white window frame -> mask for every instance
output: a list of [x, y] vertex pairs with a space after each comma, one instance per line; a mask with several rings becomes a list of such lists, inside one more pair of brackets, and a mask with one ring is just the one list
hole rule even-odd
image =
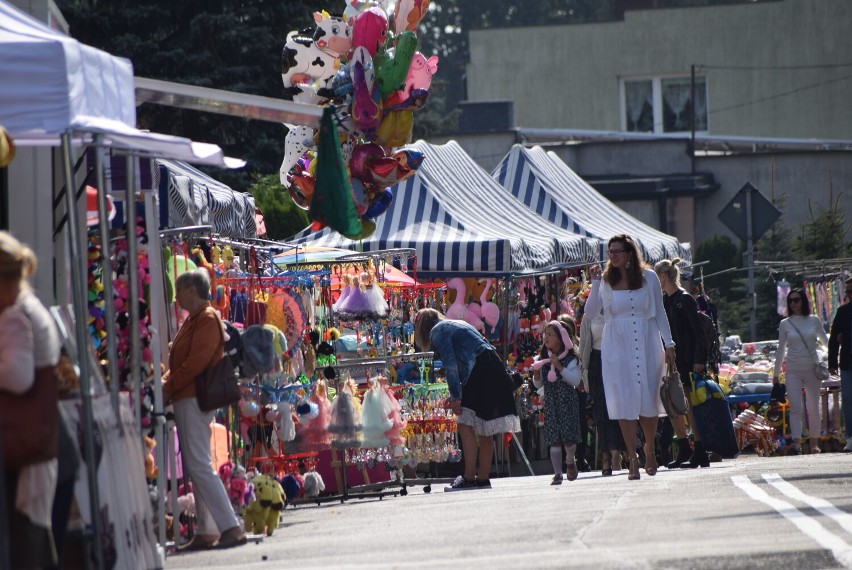
[[[619, 79], [619, 91], [620, 123], [622, 132], [627, 132], [626, 101], [626, 82], [643, 81], [652, 81], [652, 107], [654, 119], [654, 134], [666, 134], [663, 128], [663, 114], [662, 81], [669, 79], [690, 79], [690, 75], [676, 74], [665, 74], [667, 75], [623, 77]], [[710, 106], [706, 75], [696, 75], [696, 79], [704, 79], [705, 98], [707, 110], [707, 130], [696, 130], [697, 133], [710, 133]], [[679, 132], [689, 132], [687, 131], [675, 131]]]

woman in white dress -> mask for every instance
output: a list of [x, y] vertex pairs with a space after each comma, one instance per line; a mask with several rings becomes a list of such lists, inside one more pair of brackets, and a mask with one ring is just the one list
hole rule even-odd
[[605, 321], [601, 343], [603, 381], [610, 418], [619, 420], [630, 463], [629, 480], [640, 479], [638, 459], [634, 448], [637, 440], [636, 419], [642, 427], [645, 438], [646, 473], [652, 476], [656, 474], [655, 440], [658, 417], [665, 413], [660, 400], [659, 391], [667, 360], [673, 368], [675, 364], [675, 349], [663, 303], [659, 279], [653, 270], [646, 267], [639, 249], [632, 237], [622, 234], [611, 237], [608, 243], [609, 260], [604, 271], [596, 264], [591, 269], [592, 288], [584, 310], [586, 314], [596, 315], [603, 308]]

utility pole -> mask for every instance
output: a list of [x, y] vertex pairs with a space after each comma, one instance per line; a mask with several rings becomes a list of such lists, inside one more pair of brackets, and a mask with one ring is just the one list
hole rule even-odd
[[691, 64], [690, 87], [690, 120], [691, 132], [690, 147], [691, 169], [691, 173], [695, 174], [696, 170], [695, 165], [695, 117], [696, 86], [695, 79], [695, 65]]

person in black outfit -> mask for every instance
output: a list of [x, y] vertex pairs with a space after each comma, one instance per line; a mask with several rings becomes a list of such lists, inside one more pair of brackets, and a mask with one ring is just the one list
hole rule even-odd
[[[681, 274], [677, 265], [682, 261], [678, 258], [670, 260], [663, 260], [655, 264], [655, 271], [659, 278], [664, 295], [663, 302], [670, 325], [672, 337], [678, 349], [676, 355], [676, 366], [684, 386], [684, 391], [688, 394], [691, 388], [690, 373], [700, 373], [704, 371], [706, 363], [707, 349], [695, 299], [681, 288]], [[686, 424], [687, 417], [691, 427], [695, 424], [690, 401], [687, 416], [676, 416], [670, 418], [678, 439], [678, 456], [666, 467], [671, 468], [685, 467], [692, 468], [709, 466], [709, 461], [699, 433], [693, 429], [694, 449], [690, 458]]]
[[[841, 406], [847, 438], [844, 452], [852, 452], [852, 302], [848, 302], [839, 307], [832, 322], [829, 338], [829, 359], [828, 363], [831, 374], [837, 374], [839, 368], [841, 380]], [[845, 280], [845, 296], [847, 300], [852, 301], [852, 278]]]

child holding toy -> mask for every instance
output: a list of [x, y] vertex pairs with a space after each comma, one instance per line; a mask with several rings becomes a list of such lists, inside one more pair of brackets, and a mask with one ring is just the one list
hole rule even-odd
[[579, 400], [575, 388], [581, 381], [581, 371], [570, 332], [564, 323], [555, 320], [545, 324], [543, 336], [543, 347], [540, 358], [533, 364], [535, 386], [544, 390], [544, 430], [545, 444], [549, 447], [554, 473], [551, 485], [560, 485], [563, 479], [562, 468], [564, 447], [567, 466], [566, 478], [571, 482], [578, 477], [578, 469], [575, 460], [575, 450], [580, 437]]

